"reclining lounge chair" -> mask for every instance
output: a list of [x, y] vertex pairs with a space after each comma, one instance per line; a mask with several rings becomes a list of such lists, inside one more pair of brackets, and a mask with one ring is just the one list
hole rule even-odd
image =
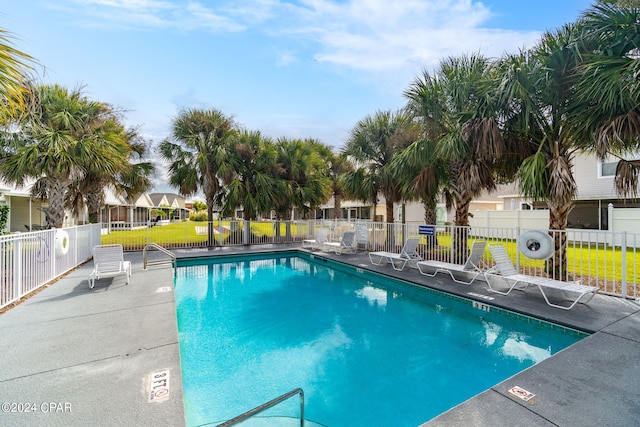
[[355, 232], [350, 231], [344, 233], [340, 242], [328, 242], [328, 241], [323, 244], [323, 248], [328, 251], [335, 251], [336, 254], [348, 253], [355, 254], [357, 250], [357, 246], [355, 240]]
[[303, 240], [303, 248], [321, 249], [324, 244], [328, 241], [328, 237], [329, 229], [325, 228], [321, 228], [317, 230], [315, 239], [307, 239]]
[[405, 243], [400, 253], [396, 253], [383, 251], [373, 252], [369, 253], [370, 262], [375, 265], [380, 265], [384, 261], [389, 262], [395, 270], [402, 271], [409, 260], [420, 260], [421, 258], [416, 250], [419, 243], [419, 238], [408, 238]]
[[[463, 284], [469, 285], [484, 272], [481, 266], [485, 266], [482, 260], [487, 241], [474, 241], [468, 258], [464, 265], [438, 261], [429, 260], [421, 261], [417, 263], [418, 268], [421, 274], [431, 277], [433, 277], [439, 272], [446, 273], [450, 275], [453, 281]], [[460, 280], [455, 276], [462, 274], [467, 277], [471, 276], [469, 280]]]
[[[568, 310], [572, 308], [579, 302], [587, 304], [598, 291], [598, 287], [582, 285], [578, 282], [568, 282], [542, 277], [520, 274], [516, 269], [503, 246], [497, 245], [490, 245], [489, 249], [496, 263], [496, 265], [484, 273], [490, 291], [504, 295], [508, 295], [513, 289], [523, 290], [527, 289], [529, 285], [536, 285], [542, 294], [547, 304], [553, 307]], [[570, 302], [570, 305], [561, 305], [550, 302], [546, 292], [551, 289], [574, 295], [577, 297]], [[493, 278], [498, 278], [509, 287], [505, 292], [494, 288], [491, 283]], [[519, 284], [524, 284], [524, 287], [515, 287]], [[586, 300], [581, 301], [586, 295]]]

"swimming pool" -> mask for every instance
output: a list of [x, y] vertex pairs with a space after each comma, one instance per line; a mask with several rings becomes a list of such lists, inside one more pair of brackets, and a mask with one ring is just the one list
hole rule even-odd
[[[176, 298], [185, 408], [187, 425], [218, 424], [298, 387], [305, 391], [305, 418], [327, 426], [416, 426], [583, 338], [585, 334], [500, 310], [485, 311], [474, 307], [472, 302], [347, 266], [311, 258], [303, 254], [276, 255], [181, 261], [176, 277]], [[296, 398], [261, 413], [261, 417], [297, 417], [299, 406]]]

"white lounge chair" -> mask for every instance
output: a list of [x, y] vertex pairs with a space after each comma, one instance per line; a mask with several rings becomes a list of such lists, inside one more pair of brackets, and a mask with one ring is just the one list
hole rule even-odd
[[[489, 248], [496, 265], [485, 272], [484, 275], [490, 291], [504, 295], [508, 295], [513, 289], [524, 290], [530, 285], [536, 285], [542, 294], [547, 304], [550, 306], [567, 310], [571, 309], [577, 302], [588, 303], [598, 290], [598, 287], [582, 285], [578, 282], [568, 282], [547, 278], [522, 274], [517, 271], [503, 246], [497, 245], [490, 245]], [[545, 291], [550, 289], [568, 293], [578, 296], [567, 306], [550, 302]], [[498, 278], [504, 282], [508, 288], [505, 292], [494, 288], [491, 283], [491, 278]], [[516, 287], [516, 285], [523, 283], [524, 287]], [[586, 300], [580, 301], [584, 296], [589, 296]]]
[[316, 233], [315, 239], [307, 239], [303, 240], [303, 247], [308, 248], [321, 249], [322, 247], [328, 240], [329, 229], [325, 228], [320, 228]]
[[98, 245], [93, 248], [93, 258], [94, 268], [88, 279], [91, 290], [95, 284], [95, 280], [105, 277], [113, 277], [121, 275], [126, 275], [126, 282], [128, 285], [131, 274], [131, 262], [123, 260], [123, 247], [119, 244], [113, 244], [109, 245]]
[[370, 262], [375, 265], [380, 265], [384, 261], [388, 261], [396, 271], [402, 271], [409, 260], [420, 260], [421, 258], [416, 250], [419, 243], [419, 238], [408, 238], [405, 243], [400, 253], [396, 253], [383, 251], [373, 252], [369, 253]]
[[336, 254], [341, 254], [346, 252], [354, 254], [357, 250], [357, 246], [355, 240], [355, 232], [351, 231], [344, 233], [340, 242], [330, 242], [328, 241], [323, 244], [323, 248], [328, 251], [335, 251]]
[[[469, 285], [479, 276], [483, 273], [484, 262], [482, 260], [487, 241], [478, 240], [473, 242], [472, 247], [467, 260], [464, 265], [452, 263], [430, 260], [420, 261], [416, 263], [421, 274], [431, 277], [433, 277], [440, 272], [449, 274], [454, 282]], [[460, 272], [467, 277], [471, 276], [470, 281], [461, 280], [456, 277]]]

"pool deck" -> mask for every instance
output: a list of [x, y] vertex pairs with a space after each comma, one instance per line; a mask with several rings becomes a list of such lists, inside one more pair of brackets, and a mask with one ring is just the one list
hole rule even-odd
[[[143, 271], [141, 252], [124, 254], [133, 264], [131, 283], [126, 285], [123, 277], [101, 279], [91, 291], [86, 283], [93, 263], [86, 263], [16, 307], [0, 315], [0, 425], [23, 426], [46, 426], [185, 425], [172, 272], [171, 266], [155, 266]], [[541, 425], [577, 426], [594, 425], [620, 426], [639, 425], [640, 414], [640, 303], [599, 294], [587, 305], [579, 304], [569, 311], [548, 307], [535, 287], [504, 296], [488, 292], [483, 281], [467, 286], [455, 283], [442, 273], [432, 279], [422, 275], [410, 265], [401, 273], [388, 266], [372, 266], [365, 251], [351, 256], [314, 252], [319, 259], [331, 259], [556, 323], [594, 333], [573, 346], [500, 383], [424, 424], [424, 426]], [[207, 251], [174, 251], [178, 257], [230, 255], [278, 250], [300, 249], [300, 245], [275, 247], [266, 245], [257, 247], [218, 248]], [[151, 374], [169, 370], [170, 378], [169, 395], [157, 383], [154, 389], [160, 397], [151, 399]], [[508, 393], [516, 385], [536, 395], [526, 402]]]

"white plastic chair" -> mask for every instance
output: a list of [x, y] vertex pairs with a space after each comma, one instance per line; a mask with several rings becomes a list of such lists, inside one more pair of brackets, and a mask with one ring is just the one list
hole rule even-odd
[[126, 275], [126, 282], [128, 285], [131, 274], [131, 262], [123, 260], [123, 247], [119, 244], [111, 244], [109, 245], [98, 245], [93, 248], [93, 258], [94, 268], [88, 279], [90, 287], [92, 290], [96, 280], [105, 277], [115, 277], [121, 275]]

